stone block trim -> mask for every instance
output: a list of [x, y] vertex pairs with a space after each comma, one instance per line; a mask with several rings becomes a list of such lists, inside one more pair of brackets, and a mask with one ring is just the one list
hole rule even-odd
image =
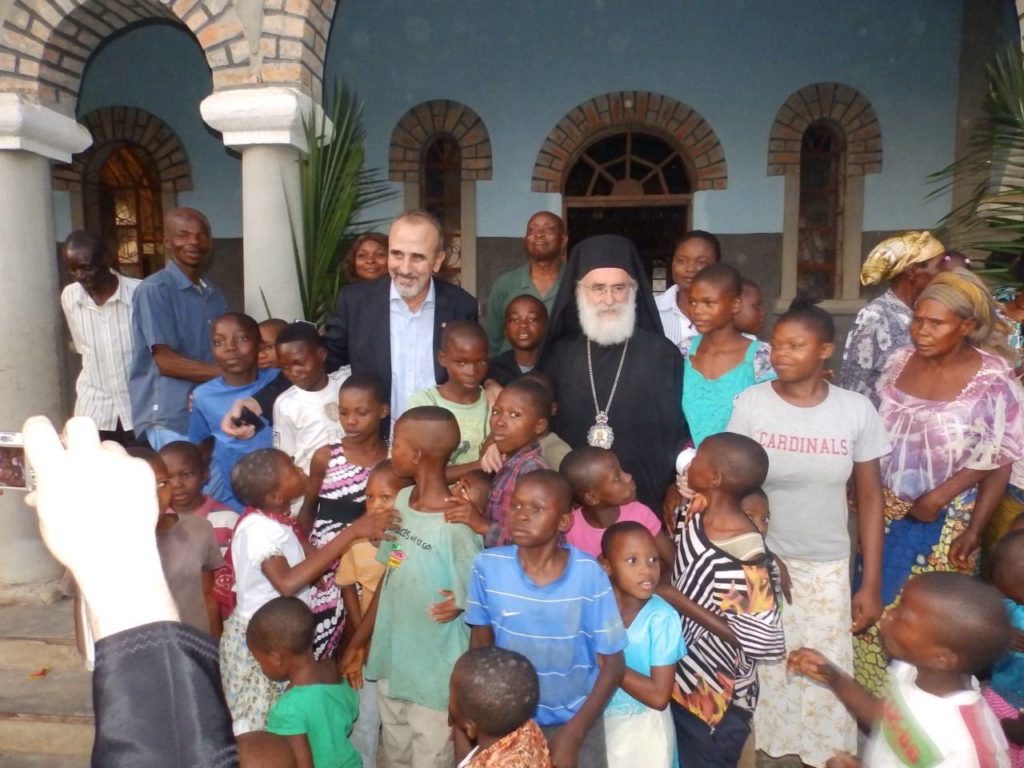
[[536, 192], [561, 193], [565, 173], [571, 169], [573, 160], [595, 139], [600, 138], [616, 127], [653, 128], [677, 143], [693, 174], [696, 190], [723, 189], [727, 187], [727, 166], [724, 150], [715, 132], [702, 116], [689, 106], [662, 94], [645, 91], [620, 91], [604, 94], [577, 106], [564, 116], [550, 132], [540, 148], [532, 175], [531, 189]]
[[802, 137], [807, 128], [816, 121], [826, 120], [839, 129], [845, 138], [846, 172], [851, 175], [863, 175], [881, 172], [882, 162], [882, 139], [879, 121], [874, 109], [866, 97], [852, 87], [839, 83], [816, 83], [804, 87], [791, 95], [778, 110], [769, 138], [767, 175], [783, 175], [791, 168], [799, 168]]
[[0, 30], [0, 90], [20, 93], [37, 102], [53, 106], [73, 116], [82, 74], [89, 57], [106, 37], [137, 21], [159, 17], [181, 24], [193, 33], [210, 66], [215, 90], [265, 84], [297, 86], [319, 100], [329, 31], [337, 0], [286, 0], [278, 7], [266, 6], [261, 35], [254, 51], [233, 3], [223, 0], [14, 0]]
[[414, 106], [397, 123], [392, 134], [389, 153], [389, 179], [393, 181], [419, 183], [424, 149], [439, 135], [451, 136], [460, 149], [462, 181], [488, 180], [492, 178], [492, 148], [487, 128], [476, 112], [459, 102], [447, 100], [432, 100]]
[[318, 102], [322, 98], [324, 62], [332, 19], [336, 8], [336, 0], [283, 0], [279, 2], [264, 3], [264, 16], [259, 43], [259, 47], [263, 60], [260, 76], [262, 83], [268, 85], [297, 85]]
[[146, 19], [161, 18], [182, 24], [192, 32], [201, 46], [212, 71], [215, 88], [258, 83], [259, 77], [252, 70], [248, 45], [236, 45], [245, 39], [245, 31], [233, 4], [223, 0], [14, 0], [0, 30], [0, 90], [20, 93], [34, 101], [51, 106], [73, 116], [82, 74], [88, 58], [105, 38], [135, 22]]
[[151, 158], [162, 190], [178, 192], [192, 189], [191, 169], [186, 151], [178, 136], [160, 119], [144, 110], [133, 107], [106, 107], [95, 110], [79, 120], [92, 134], [94, 144], [83, 152], [75, 155], [71, 163], [53, 166], [52, 177], [54, 190], [82, 191], [94, 155], [99, 151], [105, 158], [104, 146], [112, 143], [137, 145]]

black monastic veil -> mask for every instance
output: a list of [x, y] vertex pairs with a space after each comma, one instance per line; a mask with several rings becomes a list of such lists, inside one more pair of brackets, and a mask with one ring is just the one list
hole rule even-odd
[[[615, 395], [608, 412], [609, 424], [614, 431], [613, 450], [624, 469], [635, 477], [638, 499], [658, 513], [666, 489], [673, 481], [675, 458], [687, 433], [681, 407], [682, 387], [682, 360], [679, 350], [664, 337], [658, 312], [640, 258], [631, 240], [615, 235], [600, 235], [581, 241], [572, 250], [554, 307], [539, 368], [554, 378], [558, 408], [553, 430], [573, 448], [587, 445], [587, 432], [596, 421], [587, 360], [587, 340], [581, 330], [576, 299], [576, 285], [586, 273], [596, 268], [615, 267], [626, 270], [637, 283], [636, 306], [636, 329], [628, 343], [628, 349]], [[590, 342], [594, 381], [600, 408], [605, 408], [622, 355], [623, 345], [603, 346]]]

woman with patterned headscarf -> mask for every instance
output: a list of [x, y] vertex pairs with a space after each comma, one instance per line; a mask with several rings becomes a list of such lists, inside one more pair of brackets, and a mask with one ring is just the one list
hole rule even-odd
[[889, 287], [887, 291], [867, 304], [857, 315], [846, 341], [841, 369], [837, 382], [839, 386], [858, 392], [868, 397], [877, 408], [879, 401], [876, 385], [888, 358], [894, 351], [910, 345], [911, 308], [922, 291], [939, 271], [944, 246], [928, 232], [911, 231], [882, 241], [869, 254], [861, 270], [860, 281], [865, 286], [888, 281]]
[[[1007, 344], [1007, 328], [983, 282], [967, 271], [957, 270], [937, 275], [916, 300], [910, 331], [913, 346], [893, 352], [879, 382], [880, 414], [893, 450], [881, 460], [886, 526], [882, 564], [882, 600], [891, 607], [909, 577], [926, 571], [973, 571], [983, 531], [1006, 486], [1012, 462], [1024, 457], [1024, 396], [1008, 361], [1013, 356]], [[859, 680], [876, 693], [881, 693], [886, 662], [879, 645], [876, 627], [855, 638], [855, 669]]]

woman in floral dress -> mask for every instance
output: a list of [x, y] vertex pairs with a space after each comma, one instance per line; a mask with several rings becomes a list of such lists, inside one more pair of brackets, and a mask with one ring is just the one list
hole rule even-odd
[[[928, 571], [974, 572], [983, 529], [1006, 488], [1012, 462], [1024, 457], [1024, 398], [1009, 363], [1013, 356], [1007, 344], [1007, 328], [982, 281], [962, 269], [937, 276], [921, 294], [915, 305], [911, 329], [913, 346], [893, 353], [878, 387], [881, 402], [879, 412], [893, 448], [881, 461], [886, 527], [882, 566], [882, 600], [887, 607], [893, 605], [909, 576]], [[855, 668], [858, 680], [876, 694], [882, 692], [886, 663], [875, 628], [855, 638]]]

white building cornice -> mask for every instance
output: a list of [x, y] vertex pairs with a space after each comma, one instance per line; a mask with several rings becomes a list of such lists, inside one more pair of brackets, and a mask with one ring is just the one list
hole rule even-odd
[[290, 145], [304, 152], [307, 148], [302, 121], [315, 113], [317, 121], [323, 119], [321, 106], [314, 103], [308, 95], [294, 88], [278, 87], [262, 87], [219, 91], [205, 98], [200, 105], [200, 112], [207, 125], [221, 133], [225, 146], [238, 147], [253, 145]]
[[83, 151], [92, 144], [92, 136], [88, 130], [73, 119], [53, 109], [30, 101], [20, 94], [12, 93], [0, 93], [0, 150], [21, 150], [34, 153], [58, 162], [70, 162], [73, 154]]

